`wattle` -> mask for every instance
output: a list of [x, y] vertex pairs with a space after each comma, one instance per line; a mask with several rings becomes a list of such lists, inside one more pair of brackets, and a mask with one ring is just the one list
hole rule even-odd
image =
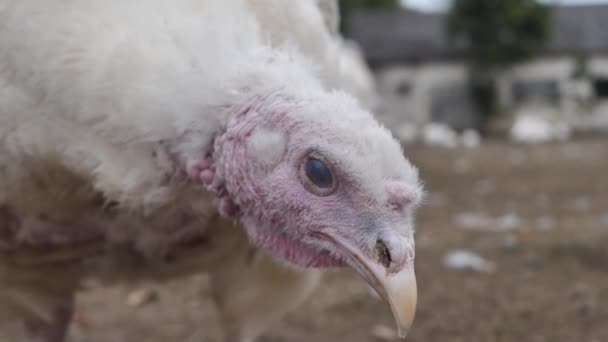
[[348, 265], [344, 261], [331, 255], [329, 252], [316, 249], [306, 244], [292, 238], [283, 233], [270, 233], [263, 236], [257, 235], [253, 242], [265, 250], [278, 259], [297, 266], [307, 268], [322, 268], [343, 267]]

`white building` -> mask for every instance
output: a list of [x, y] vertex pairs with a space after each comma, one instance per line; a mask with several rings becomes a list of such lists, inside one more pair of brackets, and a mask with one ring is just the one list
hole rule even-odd
[[[379, 117], [395, 130], [404, 124], [420, 126], [431, 121], [444, 122], [459, 130], [478, 127], [479, 120], [468, 90], [468, 76], [466, 62], [466, 45], [449, 43], [444, 26], [444, 15], [401, 10], [393, 11], [380, 10], [358, 12], [349, 17], [348, 34], [361, 45], [375, 73], [382, 102]], [[608, 129], [608, 5], [590, 5], [586, 6], [556, 6], [553, 12], [553, 32], [540, 58], [527, 63], [515, 66], [501, 72], [496, 85], [499, 105], [505, 114], [516, 114], [521, 110], [542, 107], [541, 111], [555, 120], [566, 121], [575, 128], [589, 130]], [[513, 115], [504, 115], [497, 121], [499, 128], [501, 120], [507, 128]]]

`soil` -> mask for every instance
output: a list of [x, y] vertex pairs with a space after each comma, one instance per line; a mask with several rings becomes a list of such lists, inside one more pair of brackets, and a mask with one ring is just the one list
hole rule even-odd
[[[588, 139], [562, 144], [519, 146], [497, 141], [486, 142], [478, 149], [449, 149], [412, 145], [405, 148], [407, 156], [419, 167], [428, 191], [428, 198], [418, 215], [416, 264], [419, 288], [419, 305], [415, 323], [407, 342], [509, 341], [598, 342], [608, 341], [608, 141]], [[70, 333], [70, 342], [161, 342], [176, 341], [195, 342], [216, 340], [218, 322], [213, 304], [201, 295], [207, 288], [205, 276], [199, 276], [158, 287], [158, 300], [138, 308], [127, 306], [128, 289], [116, 287], [93, 290], [79, 295], [78, 315]], [[392, 340], [393, 321], [388, 308], [371, 295], [366, 285], [349, 270], [329, 272], [320, 288], [305, 305], [271, 329], [261, 340], [270, 342], [291, 341], [348, 341], [355, 342]], [[496, 267], [492, 272], [452, 269], [443, 264], [444, 255], [455, 250], [465, 250], [476, 253]], [[1, 341], [19, 341], [17, 335]]]

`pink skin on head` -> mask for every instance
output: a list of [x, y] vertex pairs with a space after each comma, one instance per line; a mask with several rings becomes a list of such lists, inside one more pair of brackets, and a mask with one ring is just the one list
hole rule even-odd
[[[225, 128], [215, 137], [211, 158], [192, 164], [194, 172], [186, 172], [216, 195], [216, 205], [221, 215], [241, 221], [253, 243], [265, 249], [279, 259], [303, 267], [319, 267], [350, 266], [360, 274], [389, 302], [400, 327], [407, 331], [413, 317], [416, 295], [413, 269], [414, 249], [412, 219], [413, 208], [420, 201], [421, 193], [416, 171], [404, 158], [398, 145], [369, 115], [338, 95], [330, 94], [308, 102], [294, 100], [282, 95], [258, 96], [245, 104], [231, 108]], [[332, 174], [330, 186], [322, 187], [311, 179], [305, 166], [313, 158]], [[348, 113], [345, 118], [329, 116], [340, 111]]]
[[[381, 216], [397, 222], [404, 211], [415, 203], [420, 195], [416, 184], [404, 184], [398, 181], [391, 181], [386, 186], [386, 197], [383, 203], [377, 203], [363, 195], [345, 188], [330, 196], [317, 196], [303, 185], [300, 165], [316, 147], [309, 142], [317, 136], [328, 136], [335, 140], [332, 130], [314, 122], [307, 122], [299, 117], [298, 111], [305, 105], [277, 95], [266, 98], [257, 97], [233, 111], [223, 133], [216, 137], [213, 153], [213, 164], [208, 157], [193, 167], [197, 172], [188, 172], [217, 196], [217, 206], [220, 213], [226, 217], [241, 220], [254, 243], [268, 250], [279, 258], [303, 267], [325, 267], [345, 265], [343, 257], [331, 248], [326, 248], [327, 242], [313, 243], [314, 238], [327, 231], [337, 234], [344, 234], [340, 229], [349, 229], [349, 238], [363, 249], [368, 247], [369, 234], [374, 216]], [[268, 128], [272, 131], [285, 132], [289, 137], [289, 145], [283, 159], [275, 165], [264, 165], [248, 154], [247, 142], [259, 127]], [[398, 265], [410, 257], [407, 251], [395, 244], [390, 236], [398, 235], [388, 229], [377, 228], [375, 234], [393, 247], [394, 251], [391, 256]], [[338, 168], [333, 171], [338, 179], [353, 178], [346, 171]], [[356, 183], [351, 188], [357, 190]], [[387, 225], [392, 222], [380, 222]]]

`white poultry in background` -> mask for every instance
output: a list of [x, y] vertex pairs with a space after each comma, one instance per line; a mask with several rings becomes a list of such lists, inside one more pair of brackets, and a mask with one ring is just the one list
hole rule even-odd
[[554, 109], [537, 105], [529, 105], [521, 108], [516, 112], [514, 122], [509, 132], [510, 138], [513, 142], [525, 144], [547, 143], [556, 141], [561, 142], [569, 140], [571, 133], [571, 128], [567, 121], [559, 116]]
[[[97, 277], [109, 283], [145, 279], [162, 280], [198, 272], [209, 272], [216, 286], [215, 296], [224, 320], [227, 341], [249, 341], [261, 333], [267, 322], [294, 307], [313, 288], [317, 278], [308, 274], [298, 278], [290, 268], [281, 282], [267, 284], [264, 275], [266, 264], [277, 272], [273, 260], [303, 268], [350, 266], [369, 282], [389, 304], [404, 334], [409, 329], [415, 308], [416, 289], [413, 268], [413, 210], [420, 201], [421, 190], [416, 169], [403, 157], [399, 144], [352, 97], [323, 84], [323, 63], [307, 54], [305, 49], [266, 41], [263, 20], [246, 1], [178, 0], [171, 1], [67, 0], [0, 0], [0, 320], [21, 316], [36, 339], [47, 342], [63, 341], [71, 314], [73, 294], [84, 277]], [[255, 316], [266, 309], [258, 307], [258, 298], [271, 298], [272, 316]], [[271, 288], [278, 283], [285, 284], [277, 296]]]

